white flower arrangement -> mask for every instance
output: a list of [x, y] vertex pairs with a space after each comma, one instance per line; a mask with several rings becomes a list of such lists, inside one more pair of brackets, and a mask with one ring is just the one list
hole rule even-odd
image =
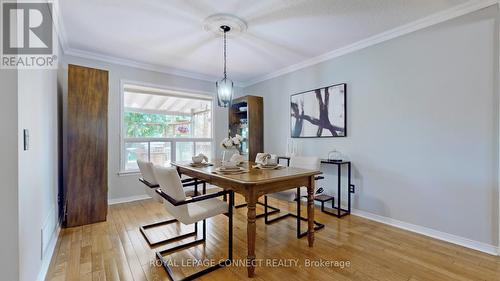
[[234, 147], [238, 147], [243, 139], [240, 135], [237, 134], [233, 137], [228, 137], [223, 139], [220, 144], [222, 148], [226, 149]]

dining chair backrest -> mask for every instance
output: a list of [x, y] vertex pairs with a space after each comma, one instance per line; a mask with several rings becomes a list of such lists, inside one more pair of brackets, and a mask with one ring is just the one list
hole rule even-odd
[[[177, 201], [181, 201], [186, 200], [186, 197], [180, 177], [175, 167], [165, 167], [155, 166], [153, 169], [154, 175], [158, 182], [162, 191]], [[167, 211], [173, 216], [178, 219], [183, 218], [189, 217], [187, 205], [174, 206], [168, 201], [164, 200]]]
[[145, 191], [151, 198], [160, 203], [163, 203], [163, 199], [160, 195], [155, 192], [156, 188], [158, 188], [158, 184], [153, 171], [154, 164], [153, 163], [141, 160], [137, 160], [137, 164], [138, 164], [142, 179], [149, 183], [151, 186], [144, 184], [144, 189]]
[[320, 169], [320, 159], [317, 157], [309, 157], [297, 156], [293, 156], [290, 158], [290, 162], [289, 166], [292, 167], [305, 169], [319, 171]]
[[[290, 162], [289, 166], [291, 167], [305, 169], [319, 171], [321, 162], [320, 158], [316, 157], [295, 156], [290, 157]], [[313, 192], [316, 192], [317, 186], [316, 184], [315, 186], [315, 191]]]
[[[317, 157], [312, 157], [292, 156], [290, 158], [289, 167], [318, 171], [320, 170], [320, 159]], [[269, 195], [272, 197], [278, 198], [278, 199], [287, 201], [292, 202], [296, 200], [297, 196], [307, 196], [307, 191], [305, 187], [301, 187], [298, 195], [295, 188], [291, 189], [274, 193]]]
[[137, 160], [137, 163], [141, 174], [143, 179], [149, 183], [153, 185], [157, 185], [158, 184], [156, 179], [154, 175], [153, 169], [154, 165], [153, 163], [141, 160]]

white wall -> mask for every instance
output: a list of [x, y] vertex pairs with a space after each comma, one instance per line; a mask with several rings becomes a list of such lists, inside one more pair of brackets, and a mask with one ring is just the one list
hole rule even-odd
[[[339, 83], [347, 83], [347, 112], [348, 138], [308, 139], [298, 140], [302, 154], [325, 157], [335, 148], [347, 155], [354, 164], [354, 182], [357, 186], [353, 207], [363, 211], [477, 241], [486, 245], [498, 245], [498, 192], [497, 187], [498, 165], [498, 49], [497, 6], [486, 9], [313, 66], [244, 88], [244, 94], [264, 95], [265, 119], [265, 150], [284, 155], [289, 131], [289, 99], [291, 94]], [[336, 171], [331, 167], [323, 165], [327, 180], [319, 186], [325, 186], [329, 192], [334, 194]]]
[[20, 280], [35, 281], [44, 261], [49, 263], [51, 256], [44, 255], [43, 251], [48, 250], [50, 242], [54, 242], [58, 222], [57, 217], [58, 163], [58, 132], [57, 99], [57, 70], [19, 70], [18, 85], [18, 108], [19, 136], [23, 136], [23, 129], [28, 129], [30, 137], [29, 150], [23, 151], [23, 138], [19, 138], [18, 146], [19, 150], [19, 230]]
[[[88, 59], [66, 55], [64, 58], [64, 67], [63, 71], [67, 74], [67, 64], [73, 64], [109, 70], [109, 95], [108, 128], [108, 182], [109, 188], [108, 199], [114, 201], [121, 198], [126, 198], [145, 195], [143, 187], [138, 181], [138, 174], [124, 175], [118, 175], [120, 168], [120, 96], [121, 92], [120, 87], [120, 80], [126, 80], [162, 86], [168, 88], [177, 88], [195, 91], [199, 91], [211, 93], [215, 93], [215, 83], [150, 71]], [[227, 110], [214, 106], [214, 140], [216, 144], [227, 134]], [[221, 154], [218, 146], [216, 146], [216, 156]], [[65, 85], [65, 93], [67, 85]]]
[[0, 176], [2, 180], [1, 188], [2, 196], [0, 196], [0, 221], [2, 224], [2, 231], [0, 231], [0, 271], [2, 276], [2, 280], [18, 280], [19, 276], [18, 229], [18, 162], [17, 157], [18, 129], [17, 114], [18, 116], [17, 99], [17, 80], [18, 76], [16, 70], [6, 70], [0, 69], [0, 83], [1, 87], [0, 102], [0, 118], [5, 122], [0, 122], [0, 126], [2, 134], [0, 141], [0, 154], [5, 158], [0, 163]]
[[[2, 182], [2, 195], [0, 199], [2, 230], [0, 234], [1, 248], [0, 255], [1, 275], [0, 279], [30, 281], [42, 279], [48, 267], [55, 244], [58, 224], [57, 215], [57, 191], [59, 178], [58, 165], [58, 152], [56, 74], [56, 70], [0, 70], [1, 99], [0, 108], [2, 134], [0, 150], [4, 160], [0, 166]], [[30, 130], [30, 149], [24, 152], [23, 129]]]

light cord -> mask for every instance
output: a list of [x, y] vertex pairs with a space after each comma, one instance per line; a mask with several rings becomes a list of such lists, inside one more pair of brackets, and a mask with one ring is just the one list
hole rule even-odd
[[227, 77], [227, 68], [226, 64], [227, 56], [227, 52], [226, 48], [227, 50], [226, 33], [227, 32], [225, 28], [224, 30], [223, 38], [224, 42], [224, 79], [228, 78]]

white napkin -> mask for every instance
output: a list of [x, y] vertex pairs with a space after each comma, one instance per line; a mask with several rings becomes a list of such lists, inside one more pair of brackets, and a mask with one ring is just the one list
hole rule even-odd
[[222, 168], [235, 168], [237, 167], [237, 163], [235, 162], [229, 161], [225, 161], [220, 164], [222, 164]]
[[256, 158], [255, 163], [265, 165], [272, 165], [277, 164], [277, 159], [276, 155], [267, 153], [258, 153], [256, 156]]
[[242, 163], [244, 161], [245, 157], [237, 153], [236, 153], [232, 155], [229, 162], [234, 162], [238, 164]]
[[208, 162], [208, 157], [203, 154], [204, 153], [199, 153], [197, 156], [193, 156], [192, 159], [193, 163], [202, 163], [203, 161]]

